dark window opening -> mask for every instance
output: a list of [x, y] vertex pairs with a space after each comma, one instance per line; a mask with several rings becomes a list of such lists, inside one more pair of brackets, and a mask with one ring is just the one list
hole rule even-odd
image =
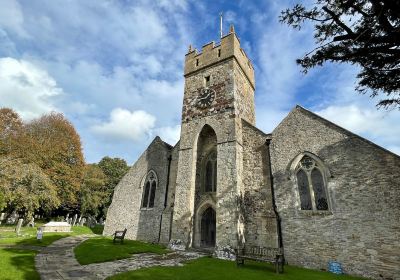
[[221, 49], [218, 49], [218, 57], [222, 56], [221, 55]]
[[196, 66], [200, 65], [199, 64], [199, 59], [196, 59]]
[[143, 208], [147, 208], [149, 195], [150, 189], [150, 182], [148, 181], [145, 186], [144, 194], [143, 199], [142, 206]]
[[210, 76], [206, 76], [204, 79], [205, 81], [205, 85], [207, 88], [210, 84]]
[[149, 206], [147, 207], [152, 208], [154, 207], [154, 203], [156, 188], [156, 183], [157, 182], [153, 181], [151, 187], [151, 191], [150, 195]]
[[328, 206], [327, 199], [324, 186], [323, 178], [321, 173], [318, 169], [314, 168], [311, 173], [311, 178], [315, 199], [316, 210], [328, 210]]
[[309, 185], [307, 175], [304, 170], [299, 170], [297, 174], [297, 179], [299, 192], [301, 205], [301, 209], [304, 210], [312, 210], [311, 195], [310, 197]]

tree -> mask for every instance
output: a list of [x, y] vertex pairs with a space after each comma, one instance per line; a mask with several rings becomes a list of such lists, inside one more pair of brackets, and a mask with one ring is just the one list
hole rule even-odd
[[34, 163], [25, 163], [18, 159], [11, 159], [3, 157], [0, 161], [0, 197], [2, 197], [4, 205], [0, 205], [0, 206], [5, 206], [9, 213], [16, 212], [22, 216], [27, 221], [33, 217], [34, 212], [40, 209], [45, 212], [48, 212], [58, 207], [60, 203], [57, 194], [56, 188], [47, 175]]
[[384, 94], [386, 96], [378, 102], [377, 107], [400, 107], [400, 0], [317, 0], [313, 6], [308, 8], [301, 4], [296, 4], [293, 8], [283, 11], [280, 20], [295, 28], [300, 29], [303, 23], [307, 21], [314, 23], [314, 35], [317, 47], [296, 62], [301, 65], [305, 73], [311, 68], [321, 65], [328, 61], [342, 63], [350, 63], [362, 67], [357, 76], [359, 80], [356, 89], [362, 93], [370, 92], [371, 97]]
[[24, 133], [20, 137], [18, 144], [18, 148], [19, 157], [23, 158], [25, 161], [37, 164], [50, 179], [56, 187], [58, 195], [61, 201], [61, 208], [70, 211], [78, 208], [79, 201], [78, 196], [83, 176], [84, 161], [82, 151], [80, 138], [72, 124], [60, 113], [49, 113], [24, 125]]
[[106, 176], [107, 178], [106, 187], [108, 195], [107, 200], [103, 208], [103, 212], [105, 212], [111, 203], [113, 193], [116, 186], [129, 169], [129, 167], [124, 159], [116, 158], [111, 158], [106, 156], [101, 159], [98, 165]]
[[107, 202], [108, 198], [108, 194], [106, 185], [107, 179], [106, 175], [103, 173], [102, 169], [95, 164], [87, 164], [84, 169], [84, 175], [80, 193], [80, 208], [82, 214], [88, 214], [96, 216], [100, 214], [102, 206]]
[[20, 132], [23, 125], [22, 121], [20, 117], [16, 112], [11, 109], [7, 108], [0, 108], [0, 155], [4, 155], [10, 153], [12, 149], [14, 143], [17, 137]]

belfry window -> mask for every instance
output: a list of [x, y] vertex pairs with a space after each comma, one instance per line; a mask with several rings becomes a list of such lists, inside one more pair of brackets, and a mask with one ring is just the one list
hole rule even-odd
[[300, 161], [296, 169], [296, 174], [297, 184], [300, 200], [301, 210], [328, 210], [328, 200], [326, 190], [326, 186], [323, 174], [321, 170], [322, 166], [319, 166], [317, 162], [314, 159], [307, 155], [304, 155]]
[[217, 177], [217, 154], [214, 150], [206, 158], [204, 182], [205, 182], [204, 187], [204, 191], [207, 192], [214, 192], [216, 191]]
[[156, 175], [154, 171], [150, 171], [146, 177], [143, 188], [142, 208], [148, 209], [154, 207], [155, 196], [156, 192], [157, 184], [157, 179]]

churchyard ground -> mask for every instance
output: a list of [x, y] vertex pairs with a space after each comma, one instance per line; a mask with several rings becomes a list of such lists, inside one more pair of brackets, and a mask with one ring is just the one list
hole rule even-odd
[[42, 241], [37, 241], [36, 236], [37, 228], [43, 225], [37, 222], [36, 227], [22, 227], [19, 236], [16, 235], [15, 229], [15, 225], [4, 225], [0, 226], [0, 270], [1, 272], [0, 279], [40, 279], [39, 275], [35, 268], [34, 259], [40, 248], [47, 246], [55, 241], [68, 236], [87, 234], [98, 234], [102, 232], [102, 227], [96, 227], [92, 229], [85, 226], [78, 226], [72, 227], [72, 233], [44, 233]]

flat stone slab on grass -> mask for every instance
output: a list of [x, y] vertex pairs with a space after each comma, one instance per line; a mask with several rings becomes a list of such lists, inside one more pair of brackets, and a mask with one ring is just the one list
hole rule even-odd
[[71, 232], [71, 225], [66, 222], [56, 222], [50, 221], [52, 222], [47, 223], [42, 226], [43, 230], [43, 232]]
[[73, 250], [77, 245], [91, 236], [73, 236], [64, 238], [56, 241], [52, 244], [42, 249], [40, 253], [36, 255], [35, 262], [36, 267], [42, 279], [56, 280], [59, 279], [104, 279], [115, 274], [132, 270], [136, 270], [142, 268], [156, 266], [181, 266], [185, 262], [189, 260], [193, 260], [207, 255], [197, 252], [173, 252], [161, 255], [146, 253], [132, 255], [132, 257], [115, 261], [85, 265], [80, 265], [74, 255]]

